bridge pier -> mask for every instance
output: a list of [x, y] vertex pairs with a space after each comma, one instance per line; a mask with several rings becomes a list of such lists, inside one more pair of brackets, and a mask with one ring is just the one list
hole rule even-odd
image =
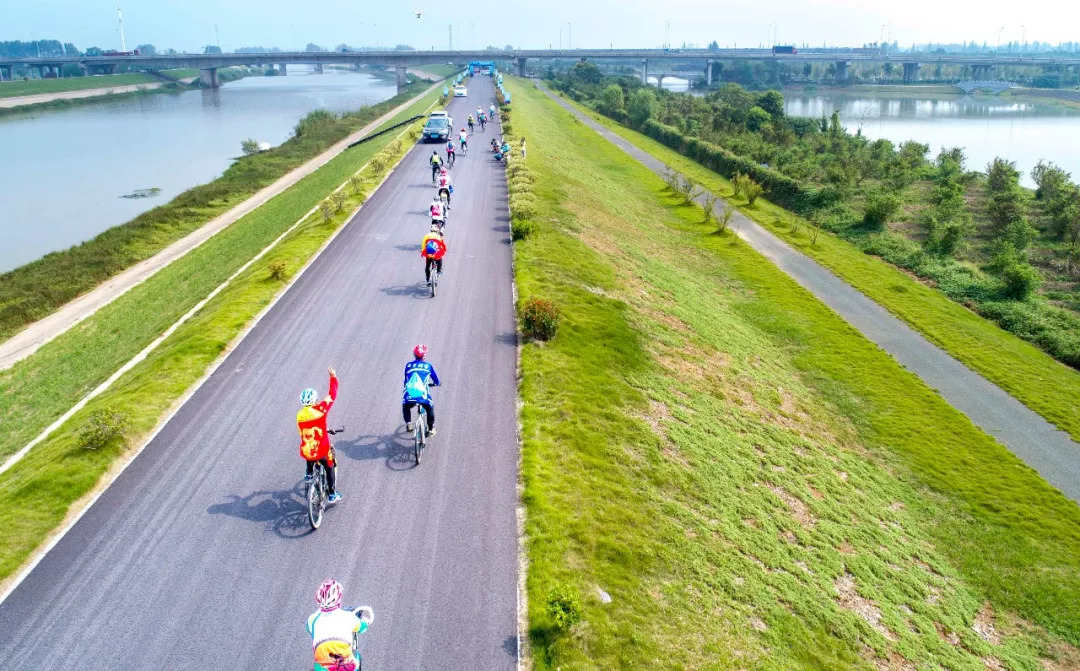
[[287, 65], [284, 63], [279, 63], [278, 66], [279, 75], [282, 76], [286, 76], [287, 74]]
[[706, 66], [706, 86], [711, 88], [713, 80], [713, 61], [707, 61]]
[[848, 78], [848, 61], [837, 61], [835, 64], [835, 80], [838, 82], [846, 82]]
[[407, 66], [401, 65], [396, 67], [397, 83], [397, 89], [400, 94], [408, 86], [407, 73]]
[[220, 87], [220, 83], [218, 75], [217, 68], [200, 69], [200, 80], [203, 88], [211, 88], [215, 89]]
[[903, 81], [906, 83], [911, 83], [918, 80], [919, 63], [907, 62], [903, 64]]
[[647, 80], [648, 74], [648, 63], [647, 59], [642, 59], [642, 68], [641, 79], [642, 83], [646, 85], [648, 84]]
[[972, 74], [972, 80], [978, 81], [988, 79], [989, 65], [976, 64], [971, 66]]
[[324, 67], [322, 63], [316, 63], [314, 66], [314, 72], [317, 74], [323, 74], [324, 72]]
[[516, 59], [516, 73], [518, 77], [524, 78], [526, 75], [526, 63], [527, 59], [524, 57], [520, 57]]
[[0, 81], [8, 80], [9, 81], [13, 79], [13, 66], [9, 65], [0, 65]]

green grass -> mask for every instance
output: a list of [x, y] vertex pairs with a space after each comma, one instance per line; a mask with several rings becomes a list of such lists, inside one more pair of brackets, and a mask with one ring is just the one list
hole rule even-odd
[[[344, 221], [365, 195], [353, 196], [347, 187], [350, 198], [343, 210], [328, 223], [316, 212], [274, 249], [237, 278], [147, 358], [35, 448], [25, 458], [0, 477], [0, 581], [10, 576], [62, 521], [72, 505], [92, 491], [104, 473], [126, 454], [125, 446], [90, 451], [78, 446], [78, 432], [93, 411], [108, 407], [128, 414], [127, 442], [135, 446], [149, 434], [164, 415], [223, 352], [244, 326], [282, 290], [283, 282], [271, 278], [267, 266], [278, 260], [286, 262], [286, 277], [294, 274]], [[114, 347], [126, 353], [108, 360], [115, 370], [116, 361], [130, 357], [139, 345], [126, 335], [127, 330], [149, 339], [167, 319], [159, 319], [157, 313], [175, 311], [171, 304], [190, 305], [209, 294], [209, 288], [223, 279], [217, 265], [226, 276], [249, 259], [396, 137], [394, 132], [346, 152], [248, 216], [210, 242], [169, 267], [185, 266], [177, 272], [162, 271], [143, 285], [93, 317], [82, 335], [58, 339], [35, 369], [41, 371], [50, 364], [79, 370], [104, 363]], [[431, 93], [387, 125], [425, 110], [436, 99]], [[24, 407], [36, 409], [47, 402], [34, 392], [34, 399], [22, 395]], [[39, 384], [66, 395], [66, 384], [43, 379]], [[377, 180], [366, 170], [367, 192]], [[412, 146], [406, 139], [400, 156]], [[152, 307], [139, 306], [142, 301], [152, 301]], [[14, 395], [4, 391], [5, 402]]]
[[[388, 138], [382, 137], [345, 152], [280, 195], [245, 216], [129, 292], [11, 368], [0, 372], [0, 459], [14, 453], [153, 340], [257, 252], [262, 249], [364, 163]], [[433, 91], [395, 117], [391, 124], [423, 111], [435, 101], [438, 91]]]
[[417, 66], [417, 69], [445, 78], [453, 76], [463, 71], [464, 68], [458, 65], [452, 64], [429, 64], [425, 65]]
[[62, 251], [51, 253], [36, 261], [0, 275], [0, 340], [7, 339], [27, 325], [53, 312], [66, 303], [140, 261], [151, 257], [170, 244], [190, 233], [330, 147], [335, 143], [422, 91], [429, 84], [416, 84], [400, 95], [319, 127], [301, 137], [294, 137], [274, 149], [238, 159], [215, 181], [186, 190], [168, 203], [143, 213], [128, 223], [108, 229], [91, 240]]
[[155, 83], [161, 81], [151, 76], [141, 73], [128, 73], [124, 74], [76, 77], [51, 79], [37, 79], [21, 81], [10, 81], [0, 82], [0, 98], [62, 92], [88, 89], [116, 87], [137, 84]]
[[[511, 79], [514, 131], [528, 137], [540, 232], [514, 246], [520, 298], [553, 298], [564, 317], [555, 340], [523, 346], [520, 382], [529, 629], [537, 669], [689, 668], [720, 669], [903, 668], [981, 669], [992, 657], [1015, 669], [1039, 669], [1039, 658], [1075, 654], [1060, 638], [1080, 644], [1080, 510], [760, 255], [730, 234], [716, 235], [698, 207], [681, 205], [659, 178], [518, 79]], [[548, 597], [559, 584], [580, 596], [584, 620], [567, 631], [560, 630], [547, 612]], [[990, 618], [1001, 638], [990, 644], [971, 628], [977, 617]], [[613, 597], [602, 604], [598, 587]]]
[[744, 199], [733, 199], [734, 189], [728, 180], [656, 141], [577, 105], [594, 119], [630, 142], [738, 206], [740, 210], [797, 249], [811, 257], [917, 330], [947, 352], [1002, 388], [1080, 442], [1080, 372], [1065, 366], [1035, 346], [1004, 330], [888, 263], [864, 253], [852, 244], [826, 232], [820, 233], [816, 244], [811, 244], [806, 220], [763, 199], [758, 199], [753, 207], [747, 206]]
[[185, 69], [171, 69], [162, 71], [161, 74], [172, 79], [177, 81], [188, 78], [198, 78], [200, 75], [200, 71], [195, 68], [187, 68]]

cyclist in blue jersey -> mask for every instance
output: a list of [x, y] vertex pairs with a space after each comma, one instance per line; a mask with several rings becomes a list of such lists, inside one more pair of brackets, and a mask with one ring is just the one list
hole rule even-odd
[[427, 345], [419, 344], [413, 350], [414, 360], [407, 363], [404, 370], [404, 386], [402, 398], [403, 418], [406, 423], [407, 431], [413, 431], [412, 415], [412, 408], [418, 405], [423, 407], [427, 414], [428, 436], [435, 436], [435, 415], [429, 386], [440, 386], [439, 379], [432, 365], [425, 360], [428, 349]]

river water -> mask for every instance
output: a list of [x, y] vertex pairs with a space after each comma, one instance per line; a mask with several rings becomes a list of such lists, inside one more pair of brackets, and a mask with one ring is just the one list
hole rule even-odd
[[1023, 184], [1034, 186], [1029, 173], [1040, 159], [1054, 162], [1080, 179], [1080, 110], [1061, 105], [1021, 103], [990, 97], [923, 97], [833, 93], [823, 94], [805, 94], [785, 91], [785, 112], [790, 115], [820, 118], [838, 110], [843, 124], [851, 132], [861, 129], [863, 134], [872, 139], [885, 138], [897, 143], [912, 139], [930, 145], [932, 157], [943, 147], [964, 147], [968, 169], [983, 170], [994, 157], [1001, 157], [1015, 162], [1023, 174]]
[[[167, 201], [186, 189], [219, 176], [240, 152], [240, 142], [248, 137], [278, 145], [289, 137], [297, 121], [312, 109], [325, 108], [340, 112], [387, 100], [396, 94], [396, 85], [366, 73], [328, 70], [325, 74], [290, 74], [284, 77], [251, 77], [226, 84], [217, 90], [193, 90], [175, 94], [154, 94], [114, 101], [97, 102], [64, 109], [50, 109], [0, 116], [0, 226], [5, 242], [0, 248], [0, 273], [54, 251], [67, 248]], [[120, 197], [138, 189], [161, 189], [156, 197], [135, 199]], [[303, 70], [290, 65], [290, 73]]]

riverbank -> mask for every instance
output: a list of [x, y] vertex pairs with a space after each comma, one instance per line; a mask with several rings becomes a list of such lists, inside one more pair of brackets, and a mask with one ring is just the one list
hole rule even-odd
[[836, 94], [887, 95], [891, 97], [912, 98], [922, 98], [929, 97], [950, 99], [964, 97], [964, 92], [956, 86], [946, 85], [896, 85], [898, 84], [837, 86], [821, 84], [796, 84], [783, 87], [780, 91], [802, 94]]
[[[189, 70], [164, 71], [161, 77], [155, 77], [148, 75], [117, 75], [113, 77], [136, 78], [146, 78], [143, 82], [109, 86], [37, 93], [16, 96], [0, 97], [0, 116], [11, 113], [68, 107], [74, 105], [113, 100], [139, 95], [154, 93], [173, 93], [200, 86], [197, 74], [191, 75]], [[244, 68], [224, 68], [219, 71], [219, 79], [223, 84], [260, 73]], [[74, 81], [74, 78], [70, 80], [35, 80], [35, 82]], [[175, 79], [168, 74], [175, 73], [179, 75]]]
[[1080, 595], [1080, 512], [1004, 449], [770, 263], [670, 190], [661, 179], [549, 101], [529, 83], [511, 77], [513, 131], [529, 138], [529, 167], [536, 205], [535, 234], [515, 244], [515, 268], [522, 303], [535, 296], [553, 300], [563, 318], [558, 333], [547, 343], [525, 343], [521, 356], [522, 436], [529, 631], [535, 668], [631, 668], [648, 662], [661, 668], [908, 668], [923, 663], [958, 668], [1037, 668], [1040, 657], [1076, 659], [1072, 644], [1080, 640], [1080, 619], [1060, 607]]
[[51, 253], [37, 261], [0, 275], [0, 340], [7, 340], [26, 326], [54, 312], [61, 306], [126, 269], [153, 256], [172, 243], [234, 208], [244, 210], [242, 203], [258, 192], [323, 152], [426, 87], [418, 85], [395, 98], [339, 118], [324, 112], [315, 113], [316, 122], [298, 124], [296, 136], [274, 149], [238, 159], [216, 180], [185, 191], [167, 204], [144, 213], [126, 224], [108, 229], [91, 240], [64, 251]]
[[1080, 110], [1080, 90], [1014, 88], [1004, 92], [999, 96], [1003, 99], [1019, 102], [1043, 104], [1058, 105]]
[[0, 83], [0, 99], [16, 97], [97, 89], [111, 89], [124, 86], [155, 83], [161, 81], [150, 74], [141, 72], [110, 75], [99, 75], [76, 77], [4, 81]]

